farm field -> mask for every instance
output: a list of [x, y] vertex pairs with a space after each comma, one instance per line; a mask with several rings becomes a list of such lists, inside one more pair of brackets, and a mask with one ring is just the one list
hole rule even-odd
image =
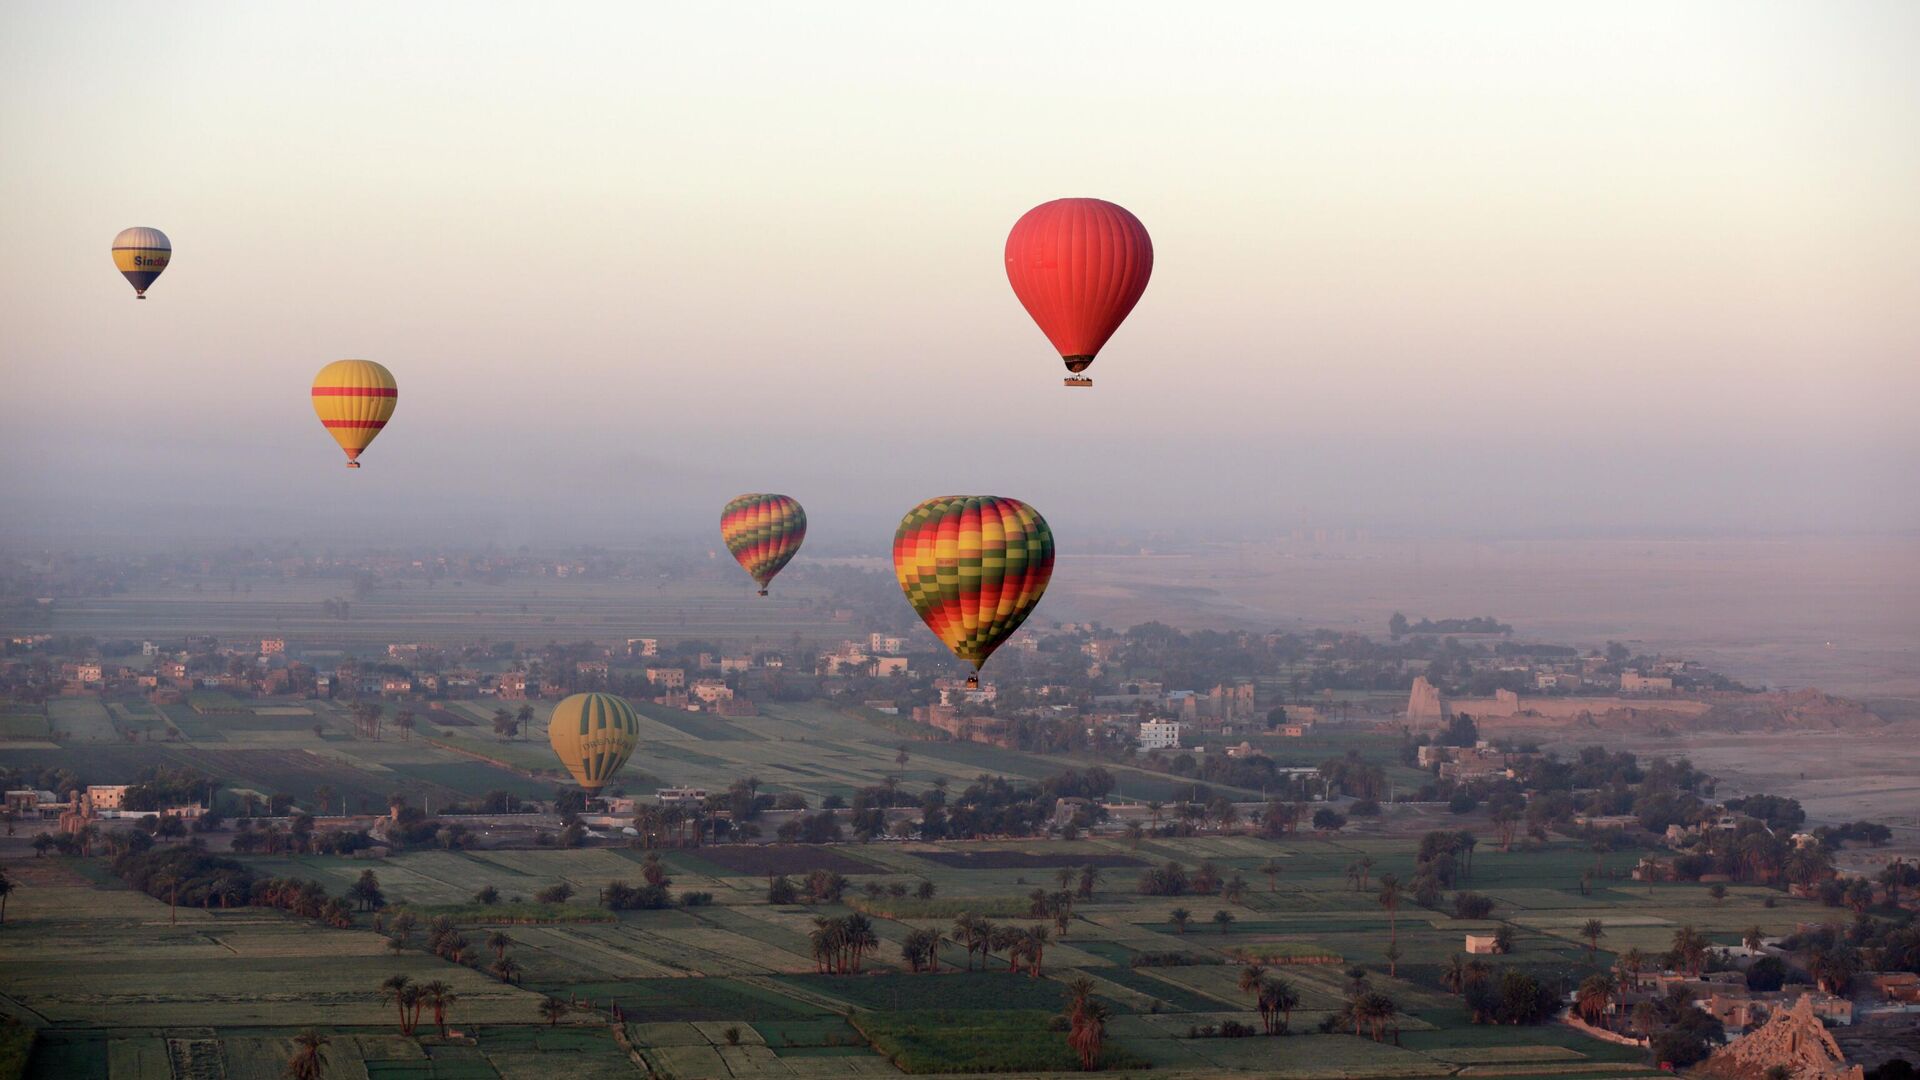
[[[1699, 885], [1639, 885], [1615, 879], [1639, 853], [1608, 853], [1590, 896], [1577, 888], [1595, 853], [1565, 841], [1531, 852], [1479, 851], [1468, 886], [1496, 899], [1489, 921], [1468, 923], [1406, 903], [1393, 918], [1346, 882], [1344, 867], [1365, 855], [1378, 871], [1411, 864], [1407, 837], [1202, 837], [1127, 842], [1098, 840], [706, 848], [665, 853], [673, 889], [712, 892], [711, 906], [607, 914], [597, 900], [609, 881], [640, 881], [644, 853], [628, 848], [410, 852], [376, 860], [294, 855], [243, 857], [257, 874], [317, 880], [334, 896], [371, 868], [394, 908], [452, 915], [473, 943], [501, 932], [519, 972], [511, 984], [487, 974], [491, 946], [469, 967], [431, 955], [418, 935], [396, 952], [363, 913], [347, 931], [256, 908], [169, 911], [166, 904], [119, 886], [99, 858], [18, 858], [0, 968], [5, 1006], [40, 1029], [30, 1077], [166, 1078], [181, 1054], [222, 1062], [227, 1077], [277, 1076], [295, 1030], [321, 1016], [336, 1038], [331, 1077], [584, 1077], [640, 1075], [628, 1048], [658, 1073], [686, 1077], [889, 1075], [930, 1068], [1013, 1067], [1032, 1073], [1073, 1070], [1061, 1033], [1047, 1030], [1073, 976], [1085, 974], [1109, 1009], [1108, 1063], [1174, 1077], [1240, 1072], [1307, 1078], [1467, 1075], [1469, 1071], [1576, 1077], [1638, 1075], [1641, 1053], [1556, 1028], [1476, 1027], [1439, 977], [1468, 929], [1511, 928], [1516, 948], [1502, 962], [1566, 984], [1625, 948], [1662, 949], [1682, 924], [1729, 941], [1750, 923], [1780, 932], [1825, 910], [1743, 886], [1714, 903]], [[946, 942], [939, 975], [910, 972], [898, 948], [914, 928], [948, 929], [955, 910], [1018, 911], [1029, 888], [1051, 885], [1056, 868], [1102, 865], [1100, 883], [1048, 945], [1039, 980]], [[851, 900], [869, 883], [932, 883], [939, 917], [916, 917], [914, 903], [868, 905], [878, 942], [858, 975], [821, 974], [808, 941], [816, 917], [849, 914], [844, 904], [773, 906], [764, 901], [768, 871], [801, 875], [815, 866], [847, 874]], [[1260, 1021], [1238, 984], [1238, 955], [1268, 954], [1300, 998], [1287, 1038], [1190, 1038], [1194, 1028]], [[446, 982], [458, 995], [449, 1022], [463, 1037], [442, 1041], [429, 1024], [403, 1037], [378, 986], [391, 975]], [[1167, 860], [1244, 870], [1251, 890], [1236, 904], [1217, 896], [1145, 897], [1134, 886], [1141, 869]], [[1398, 1005], [1399, 1044], [1315, 1028], [1345, 997], [1353, 964]], [[472, 894], [489, 885], [511, 900], [565, 881], [575, 892], [561, 907], [473, 905]], [[576, 1004], [554, 1028], [543, 1025], [535, 1007], [547, 995]], [[1590, 917], [1607, 927], [1596, 954], [1576, 931]], [[1271, 857], [1285, 867], [1272, 886], [1254, 870]], [[1184, 933], [1168, 919], [1176, 906], [1195, 913]], [[1135, 966], [1149, 955], [1188, 957], [1168, 966]], [[1392, 976], [1383, 954], [1393, 938], [1402, 952]], [[1216, 909], [1235, 915], [1222, 933], [1210, 919]], [[1040, 922], [1009, 913], [994, 920], [1022, 926]]]
[[325, 579], [254, 580], [245, 594], [228, 594], [225, 581], [181, 579], [106, 597], [63, 598], [50, 607], [49, 633], [160, 640], [200, 634], [241, 640], [271, 635], [296, 638], [316, 649], [379, 646], [388, 642], [492, 639], [573, 640], [593, 637], [668, 636], [772, 647], [789, 644], [797, 634], [804, 640], [824, 640], [835, 633], [821, 609], [825, 593], [804, 583], [804, 574], [790, 573], [777, 594], [763, 599], [718, 573], [710, 580], [665, 584], [633, 580], [514, 580], [496, 585], [475, 581], [386, 590], [352, 601], [351, 619], [330, 617], [322, 604], [352, 589], [349, 583]]

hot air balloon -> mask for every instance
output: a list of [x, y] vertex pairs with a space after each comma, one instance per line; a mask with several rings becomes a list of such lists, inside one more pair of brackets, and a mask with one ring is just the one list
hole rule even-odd
[[[1049, 581], [1054, 559], [1054, 541], [1048, 525], [1038, 512], [1020, 500], [993, 496], [946, 496], [925, 501], [902, 518], [893, 544], [897, 579], [911, 606], [940, 640], [977, 672], [994, 650], [1022, 624], [1039, 601]], [[977, 686], [977, 677], [970, 676], [968, 686]]]
[[1066, 198], [1045, 203], [1027, 212], [1015, 223], [1005, 246], [1006, 271], [1013, 291], [1062, 358], [1070, 374], [1066, 386], [1092, 386], [1092, 378], [1081, 375], [1138, 302], [1151, 276], [1154, 252], [1146, 229], [1132, 213], [1113, 203], [1091, 198]]
[[556, 755], [578, 784], [591, 795], [597, 793], [626, 762], [638, 742], [639, 719], [632, 705], [619, 696], [602, 693], [573, 694], [557, 703], [549, 719], [549, 740]]
[[806, 515], [798, 502], [787, 495], [753, 493], [741, 495], [729, 501], [723, 509], [721, 527], [723, 541], [739, 563], [759, 585], [759, 595], [766, 597], [768, 584], [796, 554], [804, 540], [806, 531]]
[[381, 364], [367, 360], [349, 359], [336, 361], [325, 366], [316, 377], [312, 389], [312, 403], [317, 416], [346, 453], [348, 468], [360, 468], [358, 457], [381, 431], [394, 412], [397, 402], [397, 384], [391, 372]]
[[170, 263], [172, 249], [168, 237], [158, 229], [143, 227], [132, 227], [121, 231], [114, 239], [112, 253], [116, 267], [136, 289], [136, 299], [143, 299], [146, 291]]

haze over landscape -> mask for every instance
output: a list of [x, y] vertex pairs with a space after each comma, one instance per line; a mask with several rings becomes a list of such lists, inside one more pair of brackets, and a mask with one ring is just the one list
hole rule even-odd
[[723, 1080], [958, 1075], [1567, 1080], [1913, 1080], [1920, 1046], [1920, 9], [1909, 2], [1074, 4], [349, 2], [304, 7], [236, 2], [0, 6], [0, 947], [0, 1080]]

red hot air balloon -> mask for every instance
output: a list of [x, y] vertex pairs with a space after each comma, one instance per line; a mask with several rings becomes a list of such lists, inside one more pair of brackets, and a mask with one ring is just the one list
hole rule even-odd
[[1011, 230], [1005, 248], [1006, 272], [1015, 294], [1061, 356], [1072, 376], [1065, 380], [1066, 386], [1091, 386], [1091, 379], [1081, 374], [1139, 301], [1152, 274], [1153, 252], [1150, 237], [1138, 219], [1123, 207], [1096, 198], [1065, 198], [1045, 203], [1024, 214]]

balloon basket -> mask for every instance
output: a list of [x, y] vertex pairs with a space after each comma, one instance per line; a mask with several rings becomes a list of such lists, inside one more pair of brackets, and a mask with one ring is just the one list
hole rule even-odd
[[350, 469], [359, 469], [363, 466], [356, 461], [350, 461], [346, 463], [346, 467]]
[[1071, 376], [1063, 379], [1063, 385], [1067, 387], [1090, 387], [1094, 384], [1090, 377], [1080, 376]]
[[757, 595], [763, 597], [770, 595], [766, 588], [762, 588], [757, 591]]
[[979, 681], [977, 675], [969, 675], [966, 681], [966, 689], [975, 690], [979, 689]]

